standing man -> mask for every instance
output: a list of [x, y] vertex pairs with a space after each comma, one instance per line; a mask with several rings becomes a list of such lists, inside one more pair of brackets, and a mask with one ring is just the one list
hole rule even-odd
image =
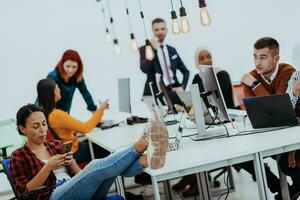
[[[254, 54], [253, 52], [255, 68], [251, 72], [244, 75], [241, 80], [244, 88], [244, 93], [245, 97], [260, 96], [270, 95], [275, 94], [282, 94], [286, 92], [288, 86], [288, 82], [295, 71], [296, 71], [294, 67], [288, 64], [278, 63], [280, 58], [279, 53], [279, 43], [273, 38], [269, 37], [265, 37], [256, 41], [254, 45]], [[300, 169], [296, 169], [289, 163], [295, 163], [294, 152], [286, 153], [280, 156], [280, 167], [283, 173], [290, 176], [293, 181], [293, 185], [289, 188], [290, 192], [291, 199], [295, 199], [299, 196], [300, 186]], [[269, 167], [265, 167], [267, 179], [268, 187], [272, 193], [279, 192], [275, 197], [276, 200], [282, 199], [279, 179], [273, 174]], [[238, 164], [244, 169], [253, 175], [255, 174], [254, 167], [252, 162], [245, 162], [245, 163]]]
[[[165, 44], [165, 39], [167, 32], [166, 22], [161, 18], [157, 18], [152, 21], [152, 29], [154, 36], [151, 42], [152, 47], [155, 55], [154, 59], [150, 61], [145, 58], [145, 46], [141, 47], [139, 51], [140, 53], [140, 67], [143, 72], [147, 75], [147, 79], [145, 85], [143, 96], [151, 95], [150, 87], [149, 86], [149, 82], [153, 82], [154, 93], [158, 92], [155, 79], [155, 73], [161, 74], [165, 84], [169, 90], [169, 94], [172, 102], [175, 103], [180, 103], [178, 97], [175, 92], [178, 91], [183, 91], [186, 87], [189, 77], [189, 71], [184, 64], [180, 58], [175, 48]], [[179, 83], [176, 73], [178, 69], [183, 75], [183, 80]]]

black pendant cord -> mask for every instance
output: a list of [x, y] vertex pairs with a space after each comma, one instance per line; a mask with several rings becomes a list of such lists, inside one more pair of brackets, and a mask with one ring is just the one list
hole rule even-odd
[[101, 2], [101, 9], [103, 16], [104, 23], [105, 25], [105, 29], [106, 33], [109, 33], [109, 27], [108, 29], [106, 14], [104, 6], [103, 0], [98, 0], [96, 1]]
[[172, 12], [174, 9], [173, 1], [171, 0], [170, 1]]
[[131, 34], [133, 34], [133, 31], [131, 22], [130, 15], [128, 7], [128, 3], [127, 0], [124, 0], [126, 9], [126, 12], [128, 20], [129, 29]]
[[107, 0], [107, 4], [108, 12], [110, 18], [110, 22], [112, 31], [112, 35], [116, 38], [116, 31], [114, 23], [114, 20], [112, 15], [110, 3], [108, 2], [111, 0]]
[[182, 0], [180, 0], [181, 7], [183, 7], [183, 5]]
[[139, 3], [140, 15], [143, 23], [143, 27], [146, 40], [148, 38], [147, 31], [145, 23], [144, 16], [141, 3], [141, 0], [138, 0]]

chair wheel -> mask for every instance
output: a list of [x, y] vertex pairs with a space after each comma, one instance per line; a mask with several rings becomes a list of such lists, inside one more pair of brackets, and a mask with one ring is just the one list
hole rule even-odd
[[215, 180], [213, 183], [214, 187], [217, 188], [221, 186], [219, 185], [221, 185], [219, 181]]

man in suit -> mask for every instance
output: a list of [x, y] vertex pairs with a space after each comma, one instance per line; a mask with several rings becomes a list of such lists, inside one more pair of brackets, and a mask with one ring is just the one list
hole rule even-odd
[[[165, 44], [165, 39], [167, 32], [166, 22], [161, 18], [157, 18], [152, 21], [152, 29], [154, 36], [151, 41], [151, 45], [154, 51], [155, 56], [153, 60], [147, 60], [145, 56], [145, 46], [141, 47], [139, 51], [140, 55], [140, 67], [143, 72], [147, 75], [147, 78], [143, 94], [144, 96], [151, 95], [150, 87], [149, 86], [149, 82], [153, 82], [153, 88], [155, 95], [158, 91], [155, 79], [155, 74], [157, 73], [161, 74], [165, 84], [169, 90], [169, 94], [172, 102], [180, 104], [181, 102], [175, 92], [184, 90], [187, 84], [189, 76], [189, 71], [184, 64], [180, 58], [175, 48]], [[183, 75], [183, 79], [180, 83], [176, 75], [178, 69]]]

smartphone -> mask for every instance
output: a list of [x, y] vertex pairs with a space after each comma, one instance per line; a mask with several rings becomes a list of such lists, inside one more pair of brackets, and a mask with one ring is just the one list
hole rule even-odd
[[69, 153], [67, 152], [71, 151], [72, 146], [72, 142], [70, 141], [68, 142], [63, 143], [61, 149], [60, 154]]

